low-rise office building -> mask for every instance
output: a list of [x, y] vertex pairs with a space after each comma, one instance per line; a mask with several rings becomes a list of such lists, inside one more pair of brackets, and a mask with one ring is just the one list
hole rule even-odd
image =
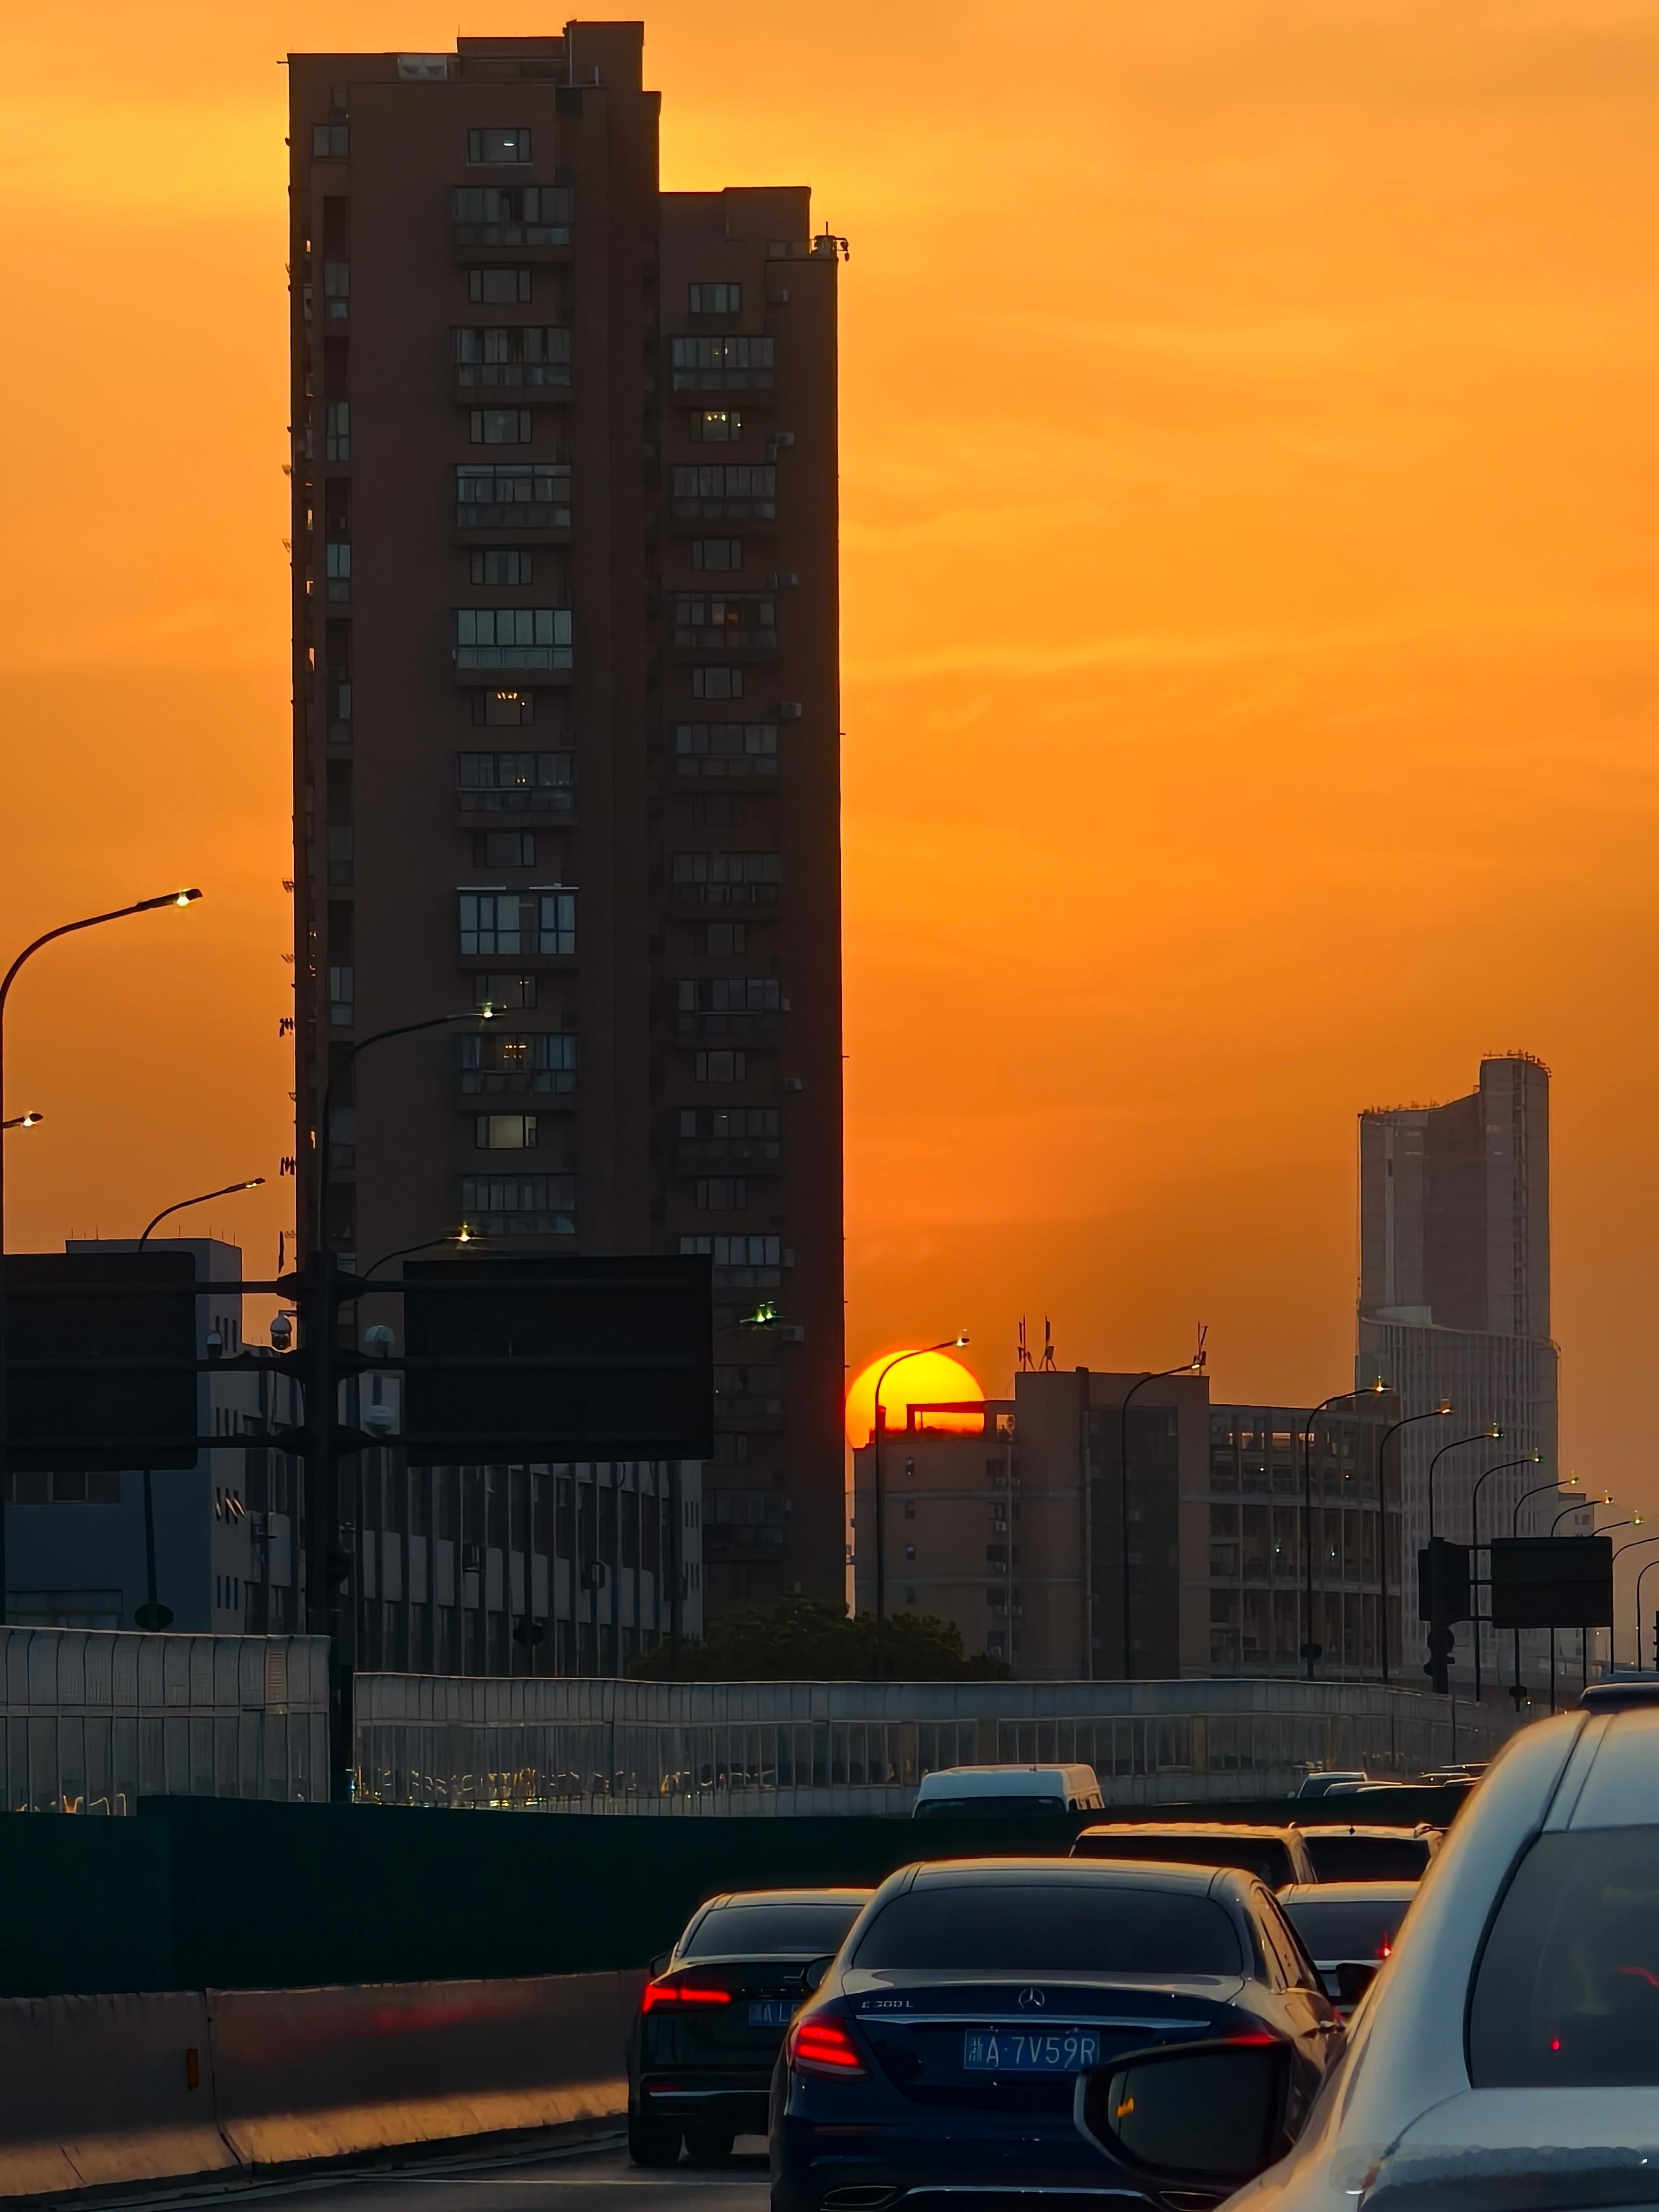
[[854, 1454], [854, 1581], [859, 1609], [928, 1613], [957, 1624], [967, 1650], [1003, 1659], [1020, 1680], [1089, 1680], [1305, 1674], [1310, 1640], [1320, 1678], [1377, 1680], [1401, 1676], [1401, 1586], [1398, 1502], [1390, 1459], [1386, 1503], [1378, 1495], [1378, 1445], [1396, 1407], [1385, 1393], [1320, 1413], [1304, 1462], [1305, 1412], [1270, 1407], [1211, 1406], [1207, 1378], [1196, 1372], [1158, 1378], [1079, 1370], [1020, 1373], [1012, 1398], [967, 1406], [910, 1407], [905, 1428], [884, 1431], [878, 1453], [873, 1442]]

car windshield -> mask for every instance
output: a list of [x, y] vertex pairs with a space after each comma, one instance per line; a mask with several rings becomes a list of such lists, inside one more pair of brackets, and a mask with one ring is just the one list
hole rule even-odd
[[1659, 1828], [1626, 1827], [1546, 1834], [1534, 1842], [1504, 1896], [1479, 1966], [1469, 2018], [1469, 2072], [1474, 2087], [1659, 2086]]
[[1287, 1901], [1285, 1910], [1315, 1960], [1364, 1960], [1385, 1957], [1407, 1909], [1408, 1900], [1328, 1900], [1312, 1898]]
[[681, 1954], [684, 1957], [799, 1955], [818, 1957], [836, 1952], [861, 1907], [857, 1902], [813, 1903], [799, 1901], [744, 1903], [713, 1908], [698, 1924]]
[[1428, 1844], [1424, 1838], [1406, 1834], [1390, 1838], [1336, 1835], [1322, 1837], [1316, 1832], [1304, 1838], [1317, 1878], [1323, 1881], [1417, 1880], [1426, 1869], [1429, 1859]]
[[1076, 1856], [1138, 1859], [1232, 1868], [1253, 1873], [1272, 1887], [1284, 1886], [1296, 1875], [1286, 1847], [1276, 1839], [1173, 1834], [1146, 1835], [1085, 1834], [1078, 1838], [1073, 1849]]
[[1066, 1810], [1065, 1800], [1056, 1796], [1008, 1795], [966, 1795], [963, 1796], [928, 1798], [919, 1801], [915, 1808], [916, 1819], [936, 1819], [972, 1817], [992, 1818], [1060, 1814]]
[[860, 1940], [854, 1962], [859, 1968], [959, 1969], [1036, 1973], [1078, 1971], [1098, 1973], [1234, 1975], [1243, 1971], [1239, 1936], [1226, 1910], [1212, 1899], [1109, 1882], [1035, 1881], [1024, 1883], [928, 1882], [896, 1897], [876, 1917]]

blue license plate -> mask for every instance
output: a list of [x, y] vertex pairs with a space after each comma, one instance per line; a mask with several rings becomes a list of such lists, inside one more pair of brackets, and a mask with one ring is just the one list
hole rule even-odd
[[968, 2031], [964, 2038], [963, 2065], [965, 2069], [1012, 2073], [1075, 2072], [1100, 2063], [1101, 2039], [1097, 2031], [1063, 2030], [1041, 2032], [984, 2029]]
[[795, 2006], [788, 1998], [769, 1998], [750, 2001], [748, 2010], [749, 2024], [752, 2026], [787, 2027], [792, 2020]]

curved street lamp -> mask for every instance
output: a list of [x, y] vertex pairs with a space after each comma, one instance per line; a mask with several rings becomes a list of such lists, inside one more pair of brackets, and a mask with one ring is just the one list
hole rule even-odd
[[[202, 899], [202, 891], [194, 886], [73, 921], [42, 933], [24, 947], [0, 980], [0, 1097], [3, 1097], [4, 1018], [11, 989], [26, 962], [46, 945], [64, 937], [119, 919], [166, 908], [185, 908]], [[7, 1382], [6, 1302], [3, 1277], [4, 1234], [4, 1147], [0, 1146], [0, 1626], [7, 1618], [6, 1520], [10, 1484]], [[27, 1115], [19, 1118], [18, 1127], [28, 1124]]]
[[[1659, 1542], [1659, 1534], [1645, 1538], [1629, 1539], [1624, 1545], [1614, 1547], [1612, 1556], [1615, 1569], [1618, 1558], [1626, 1552]], [[1641, 1662], [1639, 1600], [1641, 1577], [1646, 1571], [1646, 1565], [1638, 1574], [1636, 1589], [1637, 1618], [1637, 1635], [1635, 1664], [1639, 1670]], [[1609, 1667], [1616, 1673], [1616, 1638], [1613, 1630], [1610, 1627]], [[1633, 1516], [1638, 1522], [1642, 1516]]]
[[1380, 1375], [1366, 1385], [1333, 1394], [1311, 1408], [1303, 1429], [1304, 1590], [1304, 1640], [1300, 1654], [1305, 1663], [1305, 1679], [1313, 1681], [1315, 1664], [1322, 1655], [1322, 1648], [1316, 1641], [1314, 1626], [1315, 1595], [1314, 1588], [1311, 1465], [1312, 1442], [1318, 1415], [1330, 1406], [1366, 1395], [1382, 1395], [1387, 1388]]
[[[1639, 1671], [1642, 1662], [1641, 1636], [1641, 1585], [1647, 1573], [1658, 1561], [1648, 1561], [1639, 1569], [1637, 1578], [1635, 1597], [1635, 1607], [1637, 1638], [1637, 1664]], [[1656, 1628], [1655, 1668], [1659, 1669], [1659, 1627]]]
[[1474, 1693], [1477, 1705], [1481, 1698], [1482, 1660], [1481, 1620], [1478, 1610], [1479, 1571], [1480, 1546], [1479, 1535], [1478, 1505], [1481, 1489], [1492, 1475], [1520, 1466], [1541, 1464], [1542, 1452], [1536, 1451], [1504, 1462], [1498, 1462], [1483, 1472], [1472, 1488], [1470, 1505], [1471, 1523], [1472, 1594], [1476, 1609], [1474, 1620]]
[[0, 1130], [9, 1130], [16, 1128], [27, 1128], [37, 1126], [46, 1118], [43, 1113], [33, 1109], [20, 1115], [0, 1121]]
[[1492, 1422], [1481, 1431], [1463, 1438], [1451, 1440], [1438, 1449], [1430, 1458], [1427, 1479], [1428, 1534], [1431, 1543], [1435, 1540], [1436, 1527], [1434, 1476], [1439, 1461], [1451, 1451], [1482, 1440], [1501, 1440], [1504, 1431], [1501, 1424]]
[[965, 1332], [952, 1339], [902, 1352], [888, 1362], [878, 1374], [874, 1394], [872, 1437], [873, 1447], [875, 1573], [875, 1607], [878, 1655], [885, 1617], [884, 1510], [882, 1476], [882, 1442], [884, 1432], [884, 1418], [881, 1403], [881, 1392], [888, 1376], [898, 1367], [914, 1358], [966, 1346], [969, 1340]]
[[[1600, 1499], [1586, 1498], [1563, 1508], [1552, 1520], [1550, 1534], [1554, 1534], [1561, 1521], [1571, 1514], [1583, 1511], [1587, 1506], [1593, 1511], [1597, 1504], [1610, 1504], [1615, 1502], [1612, 1493], [1604, 1493]], [[1593, 1529], [1592, 1533], [1605, 1533]]]
[[[1168, 1370], [1146, 1372], [1126, 1391], [1120, 1405], [1120, 1534], [1122, 1673], [1124, 1680], [1133, 1679], [1133, 1656], [1130, 1616], [1131, 1582], [1129, 1555], [1129, 1498], [1128, 1411], [1132, 1401], [1140, 1390], [1154, 1382], [1181, 1375], [1203, 1373], [1206, 1360], [1205, 1343], [1208, 1326], [1200, 1328], [1198, 1345], [1188, 1360]], [[1092, 1621], [1086, 1623], [1091, 1647], [1084, 1655], [1085, 1668], [1092, 1674]], [[1085, 1562], [1085, 1585], [1089, 1580], [1089, 1566]]]
[[[1400, 1419], [1384, 1429], [1377, 1445], [1377, 1477], [1379, 1517], [1378, 1546], [1379, 1551], [1380, 1614], [1379, 1652], [1381, 1679], [1385, 1685], [1389, 1680], [1387, 1541], [1385, 1451], [1389, 1441], [1401, 1431], [1420, 1421], [1449, 1417], [1455, 1409], [1450, 1400], [1443, 1400], [1429, 1412]], [[1373, 1388], [1380, 1385], [1382, 1378], [1377, 1377]]]
[[[134, 1623], [142, 1629], [158, 1631], [169, 1626], [174, 1616], [170, 1609], [161, 1607], [158, 1596], [153, 1491], [153, 1471], [148, 1465], [141, 1470], [146, 1576], [146, 1601], [143, 1607], [135, 1609]], [[149, 1223], [138, 1239], [137, 1249], [142, 1254], [157, 1225], [173, 1214], [224, 1196], [263, 1186], [266, 1178], [258, 1176], [180, 1200], [161, 1210]]]

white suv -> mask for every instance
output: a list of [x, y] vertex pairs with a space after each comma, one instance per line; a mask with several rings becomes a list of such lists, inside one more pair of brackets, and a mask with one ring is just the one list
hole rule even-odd
[[1197, 2212], [1246, 2183], [1231, 2212], [1560, 2212], [1659, 2204], [1659, 1689], [1611, 1684], [1587, 1692], [1583, 1710], [1532, 1725], [1511, 1740], [1469, 1801], [1423, 1881], [1387, 1963], [1354, 2016], [1345, 2057], [1327, 2080], [1292, 2147], [1284, 2132], [1286, 2053], [1261, 2042], [1164, 2047], [1080, 2076], [1075, 2112], [1084, 2133], [1139, 2169], [1150, 2202]]

